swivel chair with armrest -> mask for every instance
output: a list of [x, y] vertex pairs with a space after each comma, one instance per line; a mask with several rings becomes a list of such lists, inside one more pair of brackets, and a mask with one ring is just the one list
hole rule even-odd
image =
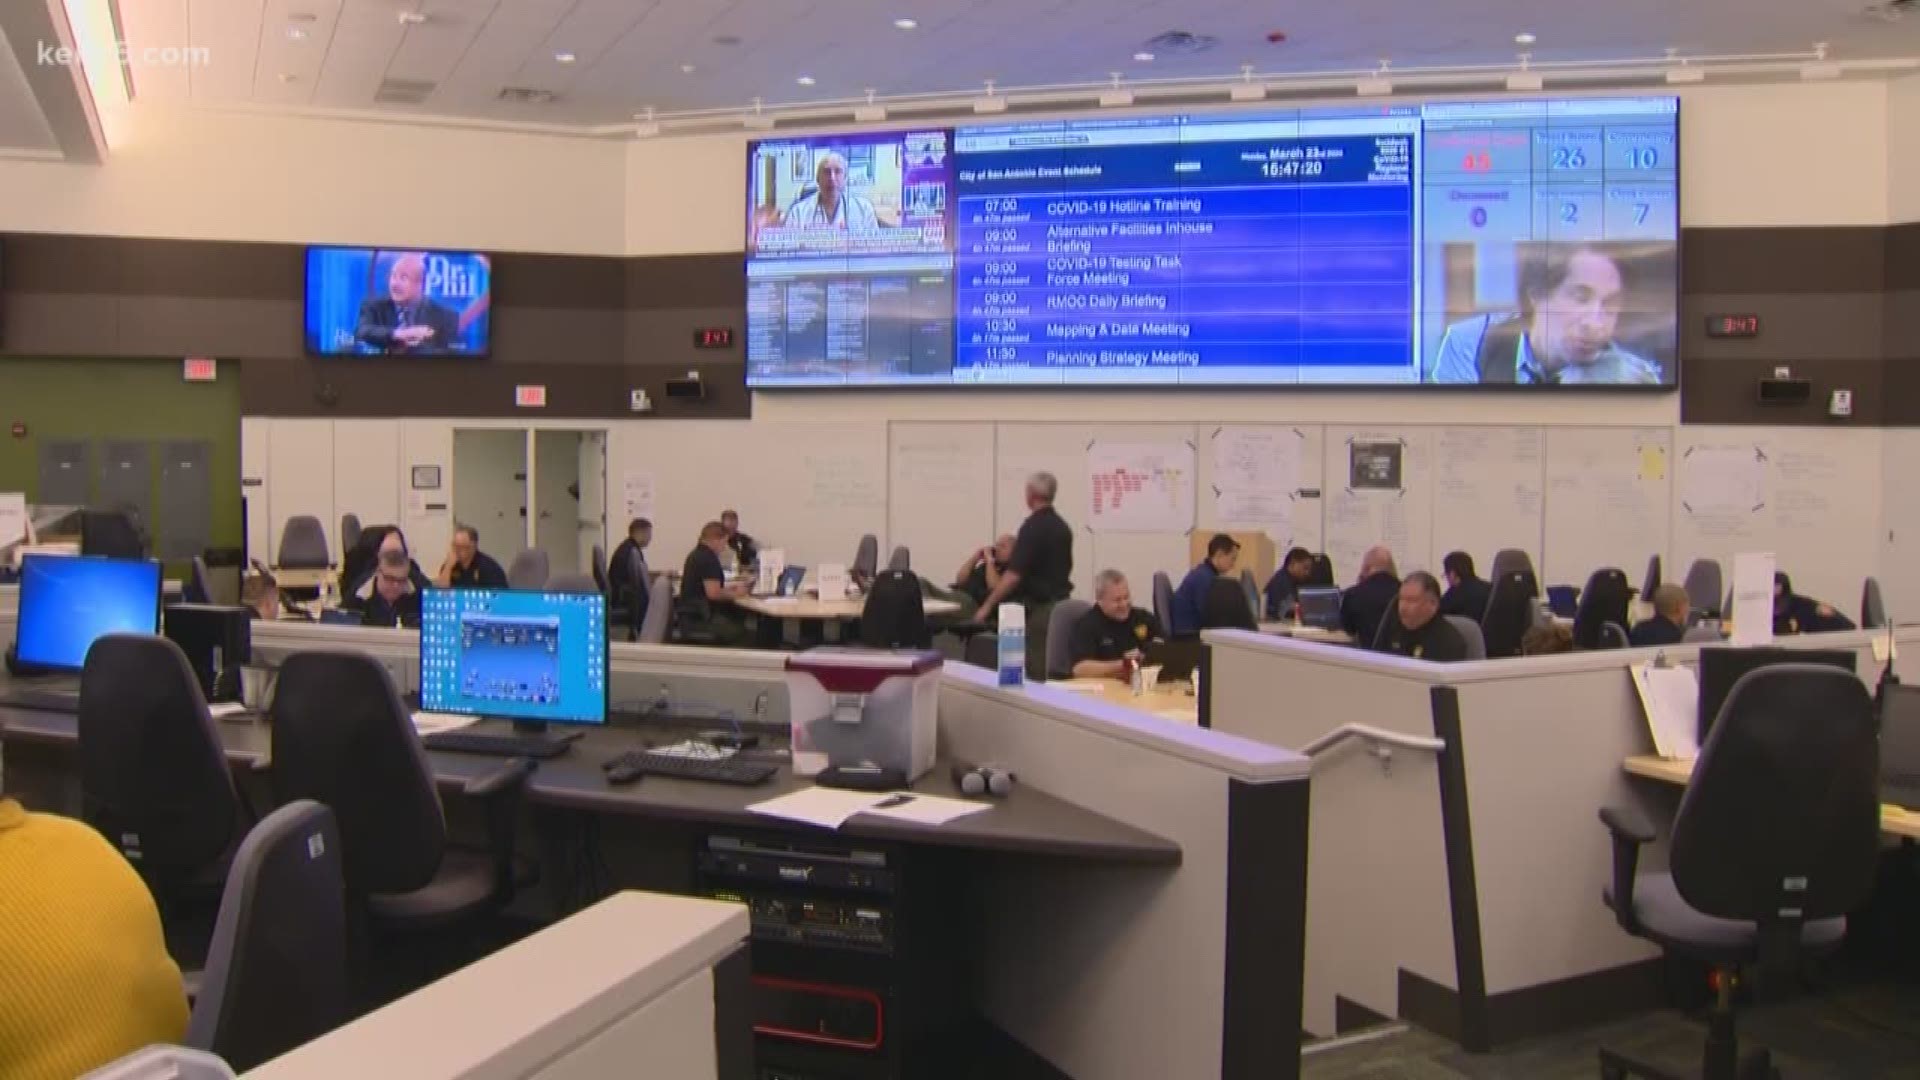
[[1057, 602], [1049, 613], [1045, 657], [1045, 677], [1050, 680], [1072, 679], [1071, 642], [1073, 625], [1093, 606], [1087, 601], [1069, 598]]
[[649, 600], [643, 608], [644, 615], [635, 632], [635, 639], [642, 643], [661, 644], [667, 640], [674, 611], [674, 601], [671, 582], [664, 577], [645, 587]]
[[[1734, 997], [1743, 969], [1757, 968], [1762, 985], [1797, 970], [1803, 959], [1835, 951], [1846, 933], [1846, 915], [1863, 905], [1872, 890], [1879, 858], [1879, 752], [1872, 700], [1864, 684], [1849, 671], [1817, 664], [1780, 664], [1748, 672], [1733, 686], [1700, 753], [1674, 823], [1666, 873], [1639, 873], [1639, 849], [1656, 838], [1652, 826], [1630, 809], [1610, 808], [1599, 815], [1613, 837], [1612, 878], [1602, 898], [1626, 932], [1713, 967], [1715, 993], [1701, 1073], [1705, 1080], [1772, 1080], [1779, 1075], [1763, 1050], [1741, 1061], [1736, 1034]], [[1599, 1069], [1605, 1079], [1678, 1080], [1677, 1074], [1602, 1048]]]
[[1866, 629], [1880, 629], [1886, 627], [1888, 619], [1880, 584], [1875, 577], [1867, 577], [1863, 584], [1861, 628]]
[[928, 649], [931, 645], [931, 637], [918, 578], [909, 571], [902, 569], [890, 569], [880, 573], [867, 593], [859, 622], [860, 643], [863, 647], [877, 649]]
[[1488, 658], [1497, 658], [1520, 656], [1522, 639], [1534, 623], [1533, 602], [1538, 595], [1537, 581], [1530, 570], [1516, 570], [1494, 579], [1485, 616], [1481, 621]]
[[1494, 556], [1489, 568], [1489, 580], [1497, 580], [1506, 573], [1523, 570], [1538, 575], [1529, 555], [1524, 549], [1500, 549]]
[[1607, 647], [1602, 641], [1603, 628], [1608, 625], [1628, 625], [1631, 593], [1624, 571], [1616, 568], [1595, 570], [1581, 591], [1574, 614], [1573, 637], [1575, 649], [1597, 649]]
[[1479, 622], [1469, 617], [1449, 615], [1443, 617], [1459, 633], [1466, 645], [1466, 659], [1470, 661], [1487, 659], [1487, 653], [1483, 630]]
[[1163, 628], [1171, 627], [1174, 588], [1169, 575], [1166, 571], [1156, 571], [1152, 578], [1152, 612]]
[[1335, 571], [1329, 555], [1323, 553], [1313, 553], [1309, 577], [1305, 584], [1316, 587], [1334, 587], [1336, 583]]
[[864, 534], [858, 542], [855, 555], [849, 566], [849, 573], [856, 583], [863, 586], [870, 582], [878, 572], [878, 546], [877, 537], [872, 534]]
[[890, 555], [887, 566], [888, 571], [907, 571], [911, 569], [911, 562], [910, 549], [904, 545], [899, 545], [894, 548]]
[[1723, 599], [1724, 586], [1722, 568], [1717, 560], [1703, 558], [1695, 560], [1689, 567], [1682, 586], [1688, 595], [1695, 618], [1722, 618], [1726, 606]]
[[1252, 631], [1258, 628], [1254, 613], [1257, 609], [1257, 603], [1249, 598], [1245, 581], [1216, 576], [1203, 599], [1200, 620], [1200, 629], [1235, 629]]
[[1651, 603], [1654, 591], [1662, 584], [1662, 559], [1659, 554], [1655, 554], [1650, 557], [1639, 595], [1646, 602]]
[[516, 554], [506, 572], [510, 588], [521, 590], [546, 588], [550, 576], [550, 559], [543, 549], [522, 549]]

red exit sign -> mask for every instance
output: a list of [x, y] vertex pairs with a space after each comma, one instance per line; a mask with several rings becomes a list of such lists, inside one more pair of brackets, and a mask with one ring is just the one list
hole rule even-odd
[[524, 408], [544, 408], [547, 404], [547, 388], [543, 385], [518, 385], [515, 389], [515, 405]]
[[217, 362], [214, 358], [189, 357], [184, 360], [183, 377], [186, 382], [212, 382], [217, 380]]

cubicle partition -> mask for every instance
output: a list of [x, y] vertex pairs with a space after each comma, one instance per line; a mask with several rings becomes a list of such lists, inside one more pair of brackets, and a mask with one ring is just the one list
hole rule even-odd
[[[1325, 1034], [1377, 1016], [1409, 1018], [1478, 1049], [1583, 1024], [1658, 1002], [1656, 950], [1621, 932], [1598, 898], [1610, 875], [1610, 843], [1595, 814], [1603, 806], [1647, 804], [1664, 797], [1622, 772], [1625, 757], [1652, 752], [1652, 742], [1628, 671], [1662, 650], [1625, 650], [1441, 665], [1248, 632], [1208, 633], [1211, 656], [1210, 718], [1213, 728], [1292, 748], [1307, 748], [1347, 724], [1368, 725], [1379, 732], [1341, 741], [1314, 756], [1305, 1018], [1308, 1030]], [[1874, 645], [1886, 634], [1854, 631], [1782, 639], [1787, 648], [1852, 648], [1863, 679], [1879, 677]], [[1920, 626], [1896, 631], [1904, 676], [1919, 674]], [[1426, 736], [1439, 747], [1433, 753], [1394, 745], [1390, 736]], [[1692, 664], [1699, 645], [1664, 649], [1670, 663]]]

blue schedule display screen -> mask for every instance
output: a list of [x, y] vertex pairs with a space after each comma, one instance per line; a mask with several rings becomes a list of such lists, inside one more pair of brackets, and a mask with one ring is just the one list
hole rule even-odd
[[420, 654], [422, 708], [427, 710], [536, 722], [605, 723], [607, 707], [607, 642], [606, 601], [603, 595], [480, 589], [431, 589], [423, 595]]
[[316, 355], [484, 356], [490, 351], [490, 259], [483, 253], [311, 247], [306, 256], [305, 340], [308, 353]]
[[[882, 304], [823, 291], [796, 308], [755, 302], [781, 268], [749, 257], [749, 382], [756, 385], [1380, 385], [1436, 383], [1675, 386], [1678, 209], [1677, 98], [1659, 97], [1378, 106], [968, 126], [951, 132], [951, 254], [943, 263], [925, 250], [887, 271], [919, 275]], [[802, 327], [824, 343], [811, 366], [764, 346]], [[887, 341], [888, 363], [872, 353], [875, 340]]]
[[17, 658], [25, 665], [76, 672], [83, 667], [87, 653], [94, 641], [103, 635], [120, 632], [151, 634], [157, 633], [161, 593], [161, 568], [156, 562], [53, 555], [29, 554], [22, 559], [16, 647]]

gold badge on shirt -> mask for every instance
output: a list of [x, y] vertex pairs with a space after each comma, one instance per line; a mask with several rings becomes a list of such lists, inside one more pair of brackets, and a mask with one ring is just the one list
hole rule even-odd
[[1134, 626], [1134, 634], [1137, 640], [1145, 641], [1148, 636], [1148, 627], [1143, 624]]

